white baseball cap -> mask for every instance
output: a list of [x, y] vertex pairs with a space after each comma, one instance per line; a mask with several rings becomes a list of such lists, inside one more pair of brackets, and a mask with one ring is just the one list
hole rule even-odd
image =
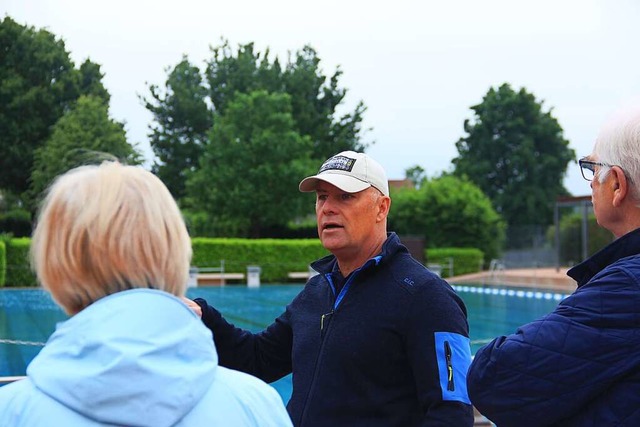
[[323, 181], [333, 185], [349, 193], [354, 193], [362, 191], [372, 186], [381, 191], [384, 195], [389, 196], [388, 180], [385, 172], [381, 165], [366, 154], [352, 151], [345, 151], [335, 155], [324, 162], [316, 175], [308, 177], [302, 180], [299, 185], [299, 190], [303, 192], [312, 192], [316, 190], [318, 181]]

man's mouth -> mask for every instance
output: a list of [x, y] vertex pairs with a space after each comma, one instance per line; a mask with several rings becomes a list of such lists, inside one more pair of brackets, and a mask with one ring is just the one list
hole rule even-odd
[[343, 227], [337, 224], [326, 224], [322, 226], [323, 230], [333, 229], [342, 228], [344, 228]]

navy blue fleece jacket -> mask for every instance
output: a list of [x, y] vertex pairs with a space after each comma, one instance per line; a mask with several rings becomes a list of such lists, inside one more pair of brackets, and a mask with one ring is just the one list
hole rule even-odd
[[380, 254], [349, 275], [338, 295], [334, 283], [334, 275], [337, 269], [335, 256], [328, 256], [311, 264], [320, 274], [310, 279], [305, 287], [267, 329], [256, 334], [237, 328], [225, 321], [219, 312], [200, 299], [196, 300], [203, 309], [203, 321], [212, 330], [222, 365], [249, 373], [269, 382], [276, 380], [293, 371], [293, 393], [287, 407], [295, 426], [471, 426], [474, 420], [466, 389], [466, 374], [470, 359], [466, 309], [462, 301], [448, 284], [412, 258], [395, 233], [390, 233]]

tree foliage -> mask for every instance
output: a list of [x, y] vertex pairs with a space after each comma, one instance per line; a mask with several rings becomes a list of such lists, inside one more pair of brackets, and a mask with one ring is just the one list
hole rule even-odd
[[212, 54], [203, 73], [185, 58], [169, 72], [166, 87], [162, 92], [157, 86], [150, 86], [151, 97], [145, 100], [145, 106], [153, 113], [155, 122], [151, 129], [151, 145], [159, 160], [153, 168], [177, 197], [182, 198], [185, 179], [198, 167], [197, 159], [208, 142], [206, 136], [217, 118], [225, 117], [228, 109], [239, 94], [248, 94], [260, 91], [273, 94], [287, 94], [290, 103], [291, 129], [312, 143], [305, 146], [318, 165], [331, 155], [344, 150], [363, 151], [368, 145], [361, 140], [363, 131], [361, 124], [365, 110], [364, 104], [360, 102], [353, 111], [341, 114], [337, 111], [342, 104], [347, 91], [338, 84], [342, 73], [338, 68], [331, 76], [324, 76], [320, 66], [321, 62], [315, 50], [307, 46], [290, 56], [283, 68], [277, 58], [272, 60], [268, 49], [263, 53], [256, 51], [252, 42], [233, 49], [226, 41], [222, 44], [212, 49]]
[[152, 169], [166, 185], [176, 199], [184, 198], [187, 175], [197, 169], [199, 159], [207, 140], [207, 135], [213, 123], [213, 114], [207, 106], [207, 90], [203, 85], [203, 80], [198, 68], [184, 58], [169, 74], [164, 91], [155, 85], [150, 86], [151, 99], [144, 99], [146, 108], [153, 113], [155, 123], [151, 125], [150, 144], [159, 161], [154, 162]]
[[36, 149], [31, 184], [31, 190], [32, 198], [37, 200], [42, 193], [56, 176], [74, 167], [103, 160], [105, 154], [129, 164], [140, 164], [140, 154], [127, 142], [123, 124], [110, 119], [108, 115], [108, 107], [102, 98], [82, 95], [77, 101], [76, 105], [63, 116], [54, 126], [50, 137], [42, 147]]
[[107, 106], [110, 101], [110, 95], [102, 83], [102, 80], [104, 76], [100, 69], [101, 68], [99, 64], [94, 63], [87, 59], [81, 65], [79, 69], [79, 93], [82, 95], [92, 96], [102, 100]]
[[283, 76], [285, 91], [291, 96], [292, 112], [299, 133], [310, 137], [313, 143], [312, 157], [321, 162], [332, 155], [345, 150], [364, 151], [368, 145], [361, 141], [361, 123], [366, 109], [363, 102], [359, 102], [354, 110], [339, 117], [336, 116], [336, 110], [343, 100], [348, 90], [339, 87], [339, 79], [343, 72], [339, 68], [328, 78], [322, 74], [320, 67], [320, 59], [314, 49], [306, 45], [302, 50], [298, 51], [293, 59], [289, 61]]
[[418, 165], [411, 166], [412, 167], [405, 169], [405, 177], [410, 180], [415, 188], [420, 188], [423, 183], [428, 179], [426, 172], [424, 168]]
[[466, 180], [451, 176], [442, 176], [435, 179], [424, 181], [419, 189], [400, 189], [392, 194], [392, 205], [389, 217], [389, 227], [401, 235], [413, 235], [424, 236], [427, 248], [450, 247], [467, 247], [478, 248], [484, 253], [487, 260], [497, 257], [504, 239], [504, 225], [500, 216], [493, 208], [491, 202], [476, 185]]
[[190, 211], [206, 212], [210, 221], [217, 225], [211, 229], [219, 236], [261, 237], [265, 228], [283, 225], [302, 213], [308, 213], [303, 204], [310, 200], [298, 192], [297, 187], [301, 178], [316, 166], [309, 159], [311, 142], [308, 136], [302, 137], [295, 129], [289, 95], [258, 90], [249, 94], [237, 93], [235, 98], [229, 102], [223, 115], [216, 116], [215, 124], [200, 160], [200, 167], [187, 182], [187, 204]]
[[503, 216], [509, 226], [536, 224], [547, 225], [553, 222], [553, 204], [557, 196], [568, 194], [562, 183], [569, 162], [575, 159], [575, 154], [563, 137], [563, 131], [557, 120], [551, 114], [551, 110], [543, 112], [543, 105], [524, 89], [515, 92], [509, 84], [504, 84], [497, 89], [491, 88], [479, 104], [471, 107], [475, 114], [474, 120], [465, 120], [464, 129], [467, 134], [456, 143], [458, 157], [453, 160], [455, 175], [468, 177], [490, 198], [498, 212]]
[[99, 66], [87, 60], [79, 70], [75, 69], [63, 42], [48, 31], [20, 25], [7, 16], [0, 23], [0, 116], [0, 188], [19, 196], [28, 188], [29, 178], [32, 169], [34, 152], [49, 137], [52, 127], [58, 120], [74, 103], [80, 94], [89, 93], [99, 96], [108, 101], [108, 94], [102, 85]]
[[342, 71], [338, 68], [329, 78], [323, 74], [320, 66], [321, 61], [313, 47], [306, 46], [289, 57], [283, 70], [277, 57], [272, 62], [268, 48], [264, 54], [255, 51], [253, 43], [242, 45], [234, 52], [226, 41], [212, 50], [213, 58], [208, 62], [206, 73], [212, 103], [217, 112], [223, 115], [227, 105], [237, 92], [248, 93], [257, 90], [265, 90], [269, 92], [283, 92], [290, 95], [294, 125], [297, 132], [310, 137], [313, 144], [312, 157], [321, 161], [338, 152], [346, 150], [362, 151], [368, 146], [361, 141], [361, 124], [365, 110], [364, 104], [360, 102], [352, 112], [338, 116], [336, 109], [342, 104], [347, 91], [339, 86], [339, 81]]

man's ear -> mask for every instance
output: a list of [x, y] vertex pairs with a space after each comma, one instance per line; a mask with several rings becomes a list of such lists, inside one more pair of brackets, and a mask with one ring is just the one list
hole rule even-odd
[[612, 202], [615, 207], [619, 207], [628, 195], [629, 189], [629, 183], [626, 176], [621, 168], [617, 166], [612, 166], [610, 173], [612, 176], [611, 182], [613, 193], [613, 197]]
[[391, 201], [390, 197], [388, 196], [381, 196], [378, 201], [378, 209], [379, 209], [377, 217], [378, 221], [381, 221], [385, 219], [388, 215], [390, 207]]

